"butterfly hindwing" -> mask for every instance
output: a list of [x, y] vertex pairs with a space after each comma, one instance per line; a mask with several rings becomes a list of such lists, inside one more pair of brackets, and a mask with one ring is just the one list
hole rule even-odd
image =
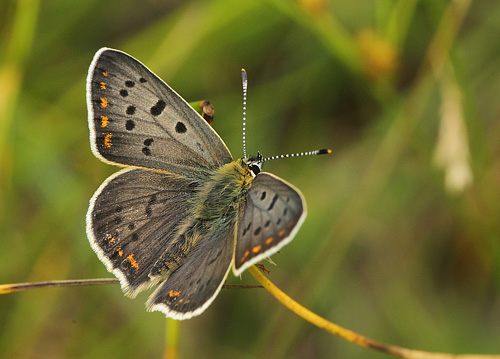
[[125, 169], [108, 178], [95, 193], [91, 200], [87, 216], [87, 234], [94, 250], [110, 272], [112, 272], [119, 278], [122, 288], [129, 295], [134, 296], [140, 291], [152, 285], [148, 275], [157, 258], [176, 237], [179, 224], [188, 214], [192, 209], [188, 201], [196, 189], [192, 183], [183, 177], [168, 175], [162, 173], [137, 169]]
[[291, 241], [304, 220], [306, 215], [305, 201], [299, 190], [283, 180], [269, 173], [261, 172], [254, 179], [247, 195], [247, 199], [240, 209], [234, 260], [234, 275], [240, 275], [245, 269], [276, 252], [286, 244]]
[[163, 170], [187, 176], [194, 175], [207, 169], [214, 169], [232, 160], [231, 154], [222, 140], [206, 121], [180, 96], [139, 61], [120, 51], [104, 48], [97, 52], [90, 67], [87, 82], [87, 102], [92, 150], [96, 156], [107, 162], [123, 165], [130, 165]]
[[212, 302], [220, 290], [229, 272], [234, 251], [235, 231], [236, 216], [231, 216], [221, 220], [188, 256], [185, 263], [172, 274], [150, 297], [148, 301], [148, 308], [152, 311], [161, 311], [168, 317], [176, 319], [188, 319], [203, 312]]

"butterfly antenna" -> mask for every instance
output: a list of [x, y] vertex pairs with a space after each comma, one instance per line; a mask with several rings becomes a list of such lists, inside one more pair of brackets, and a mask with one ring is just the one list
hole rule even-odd
[[246, 107], [247, 87], [247, 74], [245, 70], [246, 69], [241, 69], [242, 80], [243, 92], [243, 158], [247, 158], [246, 151]]
[[278, 155], [269, 157], [263, 159], [263, 162], [271, 160], [284, 158], [295, 157], [306, 156], [315, 155], [326, 154], [330, 154], [333, 152], [329, 149], [322, 149], [313, 151], [308, 152], [304, 152], [291, 154]]

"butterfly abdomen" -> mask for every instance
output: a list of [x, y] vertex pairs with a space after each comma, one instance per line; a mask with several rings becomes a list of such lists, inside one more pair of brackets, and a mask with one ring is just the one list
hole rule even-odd
[[192, 248], [192, 244], [197, 241], [197, 234], [193, 233], [192, 227], [181, 234], [171, 243], [167, 249], [155, 263], [149, 274], [150, 278], [164, 277], [167, 278], [184, 263], [188, 255]]

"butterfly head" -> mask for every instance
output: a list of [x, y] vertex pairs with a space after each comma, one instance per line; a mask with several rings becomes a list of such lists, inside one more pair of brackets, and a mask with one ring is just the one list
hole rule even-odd
[[261, 172], [264, 159], [261, 153], [259, 152], [258, 151], [257, 156], [253, 156], [246, 159], [245, 160], [245, 161], [248, 166], [248, 167], [254, 175], [255, 176]]

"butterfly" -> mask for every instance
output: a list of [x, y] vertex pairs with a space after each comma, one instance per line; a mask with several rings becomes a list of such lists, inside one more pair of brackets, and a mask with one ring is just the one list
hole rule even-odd
[[[108, 270], [118, 278], [125, 294], [133, 298], [141, 291], [155, 287], [147, 302], [147, 310], [163, 312], [167, 317], [182, 320], [201, 314], [214, 300], [231, 270], [237, 277], [247, 268], [276, 252], [293, 239], [306, 216], [306, 207], [303, 195], [292, 185], [272, 174], [260, 171], [265, 160], [261, 155], [234, 160], [224, 142], [209, 124], [179, 95], [138, 60], [123, 52], [103, 47], [95, 55], [89, 69], [86, 88], [91, 149], [95, 156], [105, 162], [125, 167], [106, 179], [91, 198], [86, 220], [86, 230], [91, 246]], [[330, 150], [314, 151], [325, 154]]]

